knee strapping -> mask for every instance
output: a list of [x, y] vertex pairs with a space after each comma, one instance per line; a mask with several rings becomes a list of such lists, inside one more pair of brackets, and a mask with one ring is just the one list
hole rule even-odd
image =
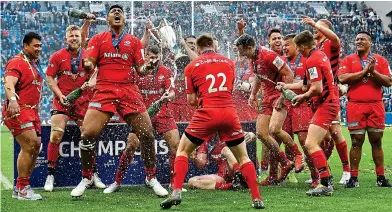
[[63, 130], [65, 129], [63, 129], [59, 127], [51, 127], [51, 131], [54, 132], [54, 131], [62, 133], [66, 132]]
[[82, 141], [79, 142], [79, 147], [81, 150], [90, 151], [94, 150], [95, 148], [96, 143], [95, 142], [86, 144], [82, 143], [84, 142]]

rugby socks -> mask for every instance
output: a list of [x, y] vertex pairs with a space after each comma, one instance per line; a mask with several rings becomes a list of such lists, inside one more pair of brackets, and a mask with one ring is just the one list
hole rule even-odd
[[28, 184], [29, 186], [29, 183], [30, 177], [17, 177], [17, 182], [16, 187], [20, 190], [24, 189]]
[[133, 157], [132, 155], [128, 156], [127, 155], [125, 150], [121, 155], [118, 167], [116, 171], [116, 173], [115, 182], [119, 185], [121, 184], [124, 177], [129, 166], [132, 161]]
[[253, 162], [249, 161], [241, 166], [240, 168], [242, 175], [246, 181], [249, 188], [252, 196], [252, 200], [257, 199], [262, 199], [260, 194], [259, 192], [259, 188], [257, 184], [255, 167], [254, 166]]
[[56, 168], [56, 163], [59, 153], [59, 143], [57, 143], [49, 142], [47, 151], [48, 167], [48, 172], [49, 175], [53, 175], [55, 173], [49, 173], [50, 172], [54, 172], [55, 166]]
[[294, 153], [294, 155], [302, 155], [302, 153], [299, 149], [297, 144], [295, 142], [294, 145], [291, 147], [290, 152]]
[[216, 182], [215, 185], [215, 189], [220, 190], [228, 190], [232, 187], [232, 183], [218, 182]]
[[[323, 179], [329, 179], [330, 173], [326, 158], [324, 152], [323, 153], [322, 149], [311, 154], [310, 156], [313, 162], [319, 173], [321, 179], [323, 182]], [[324, 186], [328, 186], [328, 184], [324, 185], [323, 183]]]
[[378, 167], [376, 167], [376, 175], [379, 176], [384, 176], [385, 172], [384, 167], [382, 166]]
[[357, 169], [351, 169], [350, 174], [352, 178], [357, 178], [359, 174], [359, 170]]
[[178, 156], [175, 158], [174, 167], [174, 174], [173, 179], [174, 177], [174, 183], [173, 190], [179, 189], [180, 190], [182, 189], [185, 178], [188, 171], [188, 157], [184, 156]]
[[260, 163], [260, 169], [263, 171], [267, 171], [268, 170], [269, 162], [268, 160], [262, 160]]
[[270, 156], [272, 160], [270, 162], [269, 177], [274, 179], [277, 180], [278, 176], [279, 159], [278, 157], [272, 154], [270, 154]]
[[280, 163], [283, 165], [287, 165], [289, 162], [288, 158], [286, 156], [285, 152], [281, 151], [280, 150], [279, 155], [280, 157], [278, 158]]
[[149, 181], [154, 178], [156, 178], [156, 168], [151, 168], [153, 169], [147, 168], [145, 168], [146, 179]]
[[346, 141], [344, 141], [336, 145], [336, 148], [340, 158], [341, 162], [343, 166], [343, 171], [346, 172], [350, 172], [350, 169], [348, 159], [349, 159], [348, 156], [347, 144]]

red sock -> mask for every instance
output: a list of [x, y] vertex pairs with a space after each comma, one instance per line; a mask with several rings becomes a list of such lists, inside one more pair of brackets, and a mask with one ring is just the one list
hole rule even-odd
[[147, 180], [149, 181], [154, 178], [156, 178], [156, 168], [151, 169], [147, 168], [145, 168], [145, 172]]
[[344, 141], [336, 145], [336, 148], [338, 152], [341, 162], [343, 166], [343, 171], [347, 172], [351, 171], [350, 170], [348, 159], [348, 154], [347, 145], [346, 141]]
[[281, 151], [279, 153], [280, 158], [279, 156], [279, 162], [283, 165], [287, 165], [287, 164], [289, 161], [286, 156], [285, 152]]
[[302, 155], [301, 151], [299, 149], [297, 144], [295, 142], [293, 146], [290, 150], [293, 154], [294, 152], [294, 155]]
[[85, 178], [89, 179], [90, 181], [92, 178], [92, 169], [88, 169], [90, 170], [82, 170], [82, 177]]
[[256, 199], [260, 199], [261, 201], [261, 196], [259, 192], [259, 188], [257, 184], [255, 166], [254, 168], [253, 162], [250, 161], [242, 165], [240, 169], [242, 174], [242, 175], [246, 181], [249, 188], [252, 196], [252, 200]]
[[267, 160], [262, 160], [260, 163], [260, 169], [264, 171], [268, 170], [269, 161]]
[[30, 184], [29, 182], [30, 178], [31, 177], [26, 177], [20, 178], [22, 177], [17, 177], [17, 182], [16, 187], [20, 190], [21, 190], [26, 186]]
[[295, 155], [291, 148], [286, 148], [285, 146], [285, 152], [286, 156], [288, 159], [289, 160], [293, 161], [295, 156]]
[[351, 169], [350, 173], [351, 177], [358, 177], [359, 173], [358, 169]]
[[128, 170], [129, 166], [132, 161], [133, 157], [132, 155], [128, 156], [124, 150], [120, 158], [118, 167], [116, 171], [116, 176], [115, 181], [117, 184], [121, 184], [123, 179], [125, 175], [127, 170]]
[[320, 177], [321, 178], [325, 178], [330, 176], [330, 173], [325, 155], [322, 149], [311, 154], [310, 156], [313, 162], [313, 163], [317, 169], [319, 173]]
[[240, 171], [240, 167], [238, 163], [234, 163], [233, 166], [233, 171], [236, 172], [236, 171]]
[[379, 176], [384, 176], [384, 173], [385, 171], [383, 166], [379, 166], [381, 167], [376, 167], [376, 175]]
[[215, 187], [215, 189], [220, 190], [228, 190], [232, 185], [232, 183], [218, 182], [216, 182]]
[[174, 184], [173, 189], [182, 189], [185, 178], [188, 171], [188, 157], [182, 156], [177, 156], [174, 163]]
[[[279, 162], [278, 157], [275, 156], [270, 162], [269, 176], [272, 177], [277, 178], [278, 176], [278, 172]], [[271, 156], [272, 158], [272, 153]]]
[[56, 167], [56, 163], [59, 153], [59, 143], [57, 143], [49, 142], [47, 151], [48, 167]]

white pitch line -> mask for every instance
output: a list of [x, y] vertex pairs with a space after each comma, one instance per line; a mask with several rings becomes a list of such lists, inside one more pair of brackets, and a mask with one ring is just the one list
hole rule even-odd
[[6, 190], [12, 189], [13, 187], [13, 186], [7, 178], [7, 177], [4, 176], [2, 172], [0, 172], [1, 175], [0, 178], [1, 183], [3, 184]]

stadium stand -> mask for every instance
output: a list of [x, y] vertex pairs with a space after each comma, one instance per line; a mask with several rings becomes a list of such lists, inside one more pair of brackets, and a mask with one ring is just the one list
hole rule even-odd
[[[242, 18], [247, 19], [248, 26], [247, 33], [256, 37], [261, 45], [268, 46], [266, 35], [271, 28], [280, 28], [284, 34], [291, 33], [297, 33], [308, 28], [301, 24], [301, 16], [306, 14], [316, 18], [328, 18], [333, 24], [335, 31], [343, 42], [343, 56], [356, 51], [353, 43], [355, 33], [361, 30], [366, 30], [371, 33], [374, 43], [373, 51], [386, 57], [391, 65], [392, 61], [392, 37], [391, 32], [382, 28], [382, 20], [372, 8], [368, 8], [365, 3], [333, 1], [306, 2], [271, 2], [257, 1], [253, 2], [194, 2], [194, 31], [196, 36], [204, 32], [212, 33], [219, 40], [221, 53], [227, 55], [233, 55], [229, 45], [234, 39], [236, 35], [236, 21]], [[7, 2], [1, 1], [1, 75], [3, 75], [5, 62], [20, 51], [21, 39], [24, 34], [29, 31], [38, 31], [44, 39], [41, 60], [42, 67], [46, 67], [51, 54], [65, 46], [64, 37], [65, 28], [69, 24], [75, 24], [82, 25], [82, 20], [69, 18], [67, 14], [68, 8], [76, 8], [86, 11], [90, 11], [92, 5], [102, 5], [103, 3], [95, 1], [49, 2], [42, 1], [38, 2]], [[162, 18], [166, 18], [169, 22], [181, 26], [183, 35], [190, 35], [192, 31], [192, 6], [190, 1], [184, 2], [134, 2], [134, 14], [136, 18], [133, 31], [136, 36], [141, 38], [145, 22], [149, 19], [157, 26]], [[41, 108], [41, 119], [50, 120], [49, 112], [51, 107], [52, 94], [46, 86], [42, 95]], [[384, 89], [384, 104], [387, 112], [392, 112], [391, 89]], [[90, 26], [90, 35], [106, 29], [105, 23], [97, 23]], [[118, 3], [123, 5], [127, 14], [127, 20], [131, 21], [131, 2], [111, 2], [111, 4]], [[341, 97], [342, 120], [345, 120], [345, 109], [346, 97]], [[1, 99], [4, 99], [4, 87], [0, 86]], [[104, 3], [106, 10], [109, 6], [108, 2]], [[97, 15], [104, 17], [105, 13]]]

